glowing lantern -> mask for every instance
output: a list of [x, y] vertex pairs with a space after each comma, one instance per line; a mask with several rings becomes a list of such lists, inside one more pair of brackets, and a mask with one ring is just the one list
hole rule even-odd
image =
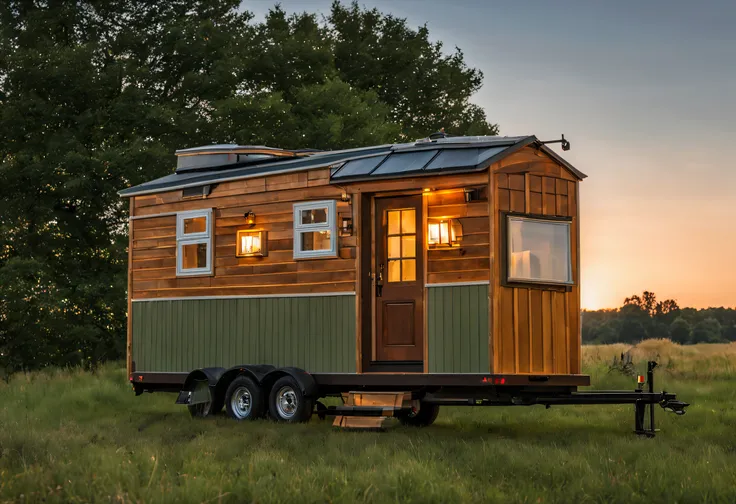
[[236, 256], [240, 257], [257, 256], [265, 256], [267, 251], [266, 243], [267, 243], [266, 231], [248, 231], [242, 230], [237, 232], [236, 245]]

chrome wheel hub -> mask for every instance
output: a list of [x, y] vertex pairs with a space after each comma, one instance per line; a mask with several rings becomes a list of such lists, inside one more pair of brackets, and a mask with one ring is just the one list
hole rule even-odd
[[251, 414], [252, 406], [252, 398], [249, 390], [244, 387], [240, 387], [233, 392], [231, 399], [231, 409], [235, 417], [239, 419], [245, 419]]
[[296, 414], [298, 406], [298, 401], [297, 396], [293, 388], [289, 386], [284, 386], [277, 392], [276, 399], [276, 405], [280, 416], [285, 419], [290, 419]]

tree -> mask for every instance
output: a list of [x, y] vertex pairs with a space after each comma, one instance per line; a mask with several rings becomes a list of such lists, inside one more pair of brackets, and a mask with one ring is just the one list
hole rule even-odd
[[723, 341], [720, 323], [715, 318], [709, 317], [697, 323], [692, 331], [692, 343], [715, 343]]
[[382, 101], [391, 106], [391, 119], [400, 125], [403, 141], [412, 141], [444, 128], [449, 134], [494, 135], [498, 133], [498, 126], [487, 121], [484, 110], [468, 100], [482, 86], [483, 73], [466, 65], [462, 51], [457, 48], [453, 54], [444, 54], [442, 42], [431, 42], [426, 25], [414, 30], [408, 27], [405, 19], [381, 14], [377, 9], [363, 10], [356, 1], [346, 6], [335, 0], [328, 19], [334, 47], [335, 66], [342, 80], [361, 89], [375, 90]]
[[231, 142], [289, 147], [347, 148], [424, 136], [442, 127], [455, 134], [495, 134], [497, 129], [468, 98], [481, 86], [482, 73], [467, 66], [460, 51], [445, 55], [440, 42], [431, 42], [426, 26], [412, 31], [403, 20], [357, 6], [334, 3], [330, 16], [322, 20], [308, 13], [288, 16], [277, 6], [262, 23], [254, 23], [249, 13], [240, 11], [240, 0], [218, 0], [29, 2], [12, 0], [0, 4], [0, 217], [0, 366], [13, 370], [45, 366], [87, 364], [123, 356], [125, 339], [127, 236], [127, 206], [116, 196], [119, 189], [171, 173], [176, 148]]
[[686, 319], [679, 317], [673, 321], [670, 327], [670, 336], [671, 340], [677, 343], [682, 344], [686, 344], [690, 343], [691, 339], [691, 325]]

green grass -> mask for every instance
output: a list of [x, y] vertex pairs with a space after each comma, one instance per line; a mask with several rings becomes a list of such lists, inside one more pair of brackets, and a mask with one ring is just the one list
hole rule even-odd
[[[633, 412], [630, 406], [585, 406], [493, 408], [444, 408], [434, 426], [418, 430], [392, 424], [386, 432], [340, 432], [315, 418], [307, 425], [280, 425], [264, 421], [240, 425], [224, 417], [207, 420], [192, 420], [184, 407], [174, 405], [173, 394], [133, 395], [122, 369], [109, 365], [93, 375], [79, 371], [52, 371], [14, 377], [9, 384], [0, 384], [0, 501], [49, 502], [356, 502], [518, 502], [539, 503], [736, 502], [736, 375], [702, 382], [664, 368], [658, 375], [658, 388], [671, 390], [693, 405], [683, 418], [657, 410], [660, 433], [656, 439], [641, 439], [632, 434]], [[632, 378], [606, 373], [601, 364], [586, 363], [597, 388], [634, 388]]]

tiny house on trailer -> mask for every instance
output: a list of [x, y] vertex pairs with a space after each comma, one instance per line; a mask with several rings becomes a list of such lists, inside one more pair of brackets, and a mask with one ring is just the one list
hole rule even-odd
[[[591, 383], [581, 372], [579, 240], [579, 183], [585, 176], [535, 137], [448, 137], [441, 133], [416, 142], [335, 151], [289, 150], [259, 146], [217, 145], [179, 150], [176, 173], [119, 192], [130, 201], [127, 369], [135, 391], [173, 391], [195, 416], [211, 414], [225, 407], [236, 419], [255, 418], [267, 412], [283, 421], [306, 421], [317, 403], [320, 414], [339, 414], [341, 425], [350, 425], [349, 417], [394, 414], [407, 423], [426, 424], [434, 420], [439, 404], [563, 404], [587, 400], [577, 388]], [[621, 398], [640, 405], [666, 402], [669, 409], [679, 409], [673, 394], [638, 393]], [[344, 394], [345, 406], [324, 408], [318, 398]]]

